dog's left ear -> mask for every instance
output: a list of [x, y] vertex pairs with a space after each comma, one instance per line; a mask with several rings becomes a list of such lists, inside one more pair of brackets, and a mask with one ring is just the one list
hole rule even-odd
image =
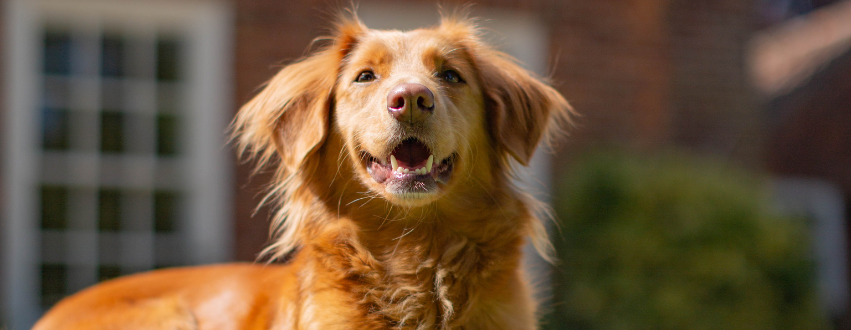
[[509, 55], [484, 47], [472, 52], [480, 71], [482, 88], [491, 131], [497, 145], [523, 165], [528, 165], [539, 142], [561, 132], [564, 126], [568, 124], [572, 110], [569, 104], [558, 91], [520, 66]]
[[274, 76], [258, 94], [241, 108], [233, 124], [233, 135], [241, 152], [246, 152], [257, 159], [261, 167], [277, 154], [281, 161], [281, 165], [290, 173], [295, 173], [305, 164], [307, 159], [319, 149], [330, 129], [329, 117], [333, 101], [332, 93], [339, 73], [342, 60], [355, 44], [358, 36], [367, 28], [355, 17], [338, 24], [337, 32], [330, 47], [285, 67]]

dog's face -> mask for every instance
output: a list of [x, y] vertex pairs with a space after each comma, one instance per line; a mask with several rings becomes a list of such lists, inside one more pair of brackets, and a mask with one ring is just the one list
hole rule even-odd
[[438, 27], [407, 32], [370, 30], [355, 19], [341, 23], [330, 47], [281, 70], [258, 95], [241, 109], [234, 124], [241, 147], [250, 149], [263, 163], [275, 155], [280, 157], [283, 177], [279, 177], [280, 184], [287, 184], [293, 175], [316, 181], [316, 168], [352, 169], [354, 178], [373, 193], [393, 204], [408, 207], [422, 206], [439, 200], [455, 187], [487, 187], [496, 176], [504, 175], [509, 157], [527, 165], [539, 142], [553, 122], [567, 121], [569, 106], [559, 93], [520, 67], [508, 56], [492, 49], [479, 41], [477, 29], [465, 20], [446, 19]]
[[369, 30], [360, 35], [344, 61], [335, 90], [334, 120], [343, 136], [350, 158], [356, 160], [354, 166], [359, 179], [370, 189], [392, 203], [409, 206], [423, 205], [438, 199], [459, 174], [468, 172], [472, 153], [471, 147], [484, 142], [484, 101], [472, 60], [461, 39], [441, 30], [418, 30], [409, 32]]

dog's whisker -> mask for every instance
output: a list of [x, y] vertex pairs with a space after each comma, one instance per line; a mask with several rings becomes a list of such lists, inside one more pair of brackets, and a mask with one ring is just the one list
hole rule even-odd
[[329, 184], [329, 188], [332, 186], [336, 179], [340, 174], [342, 165], [344, 162], [345, 156], [346, 158], [345, 148], [341, 148], [340, 152], [338, 153], [337, 162], [338, 166], [334, 176]]
[[361, 200], [366, 199], [372, 198], [372, 196], [366, 196], [364, 197], [358, 198], [351, 201], [346, 204], [346, 206], [348, 206], [356, 202]]
[[388, 220], [390, 217], [390, 216], [392, 213], [393, 206], [391, 205], [388, 209], [388, 211], [378, 228], [380, 230]]

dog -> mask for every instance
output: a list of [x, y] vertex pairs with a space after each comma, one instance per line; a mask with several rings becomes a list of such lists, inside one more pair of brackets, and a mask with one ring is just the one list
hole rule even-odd
[[280, 70], [254, 98], [241, 108], [233, 123], [234, 138], [242, 153], [254, 158], [261, 168], [273, 168], [276, 175], [266, 202], [278, 207], [273, 220], [274, 243], [266, 250], [270, 257], [288, 259], [282, 264], [233, 264], [160, 270], [104, 282], [61, 301], [36, 324], [35, 330], [54, 329], [537, 329], [536, 304], [521, 268], [521, 248], [530, 238], [546, 257], [549, 244], [542, 223], [535, 215], [535, 202], [512, 185], [514, 162], [527, 166], [538, 144], [559, 134], [573, 113], [567, 101], [554, 88], [518, 65], [512, 58], [483, 43], [478, 27], [463, 15], [445, 16], [436, 27], [405, 32], [368, 29], [355, 15], [341, 19], [327, 46]]

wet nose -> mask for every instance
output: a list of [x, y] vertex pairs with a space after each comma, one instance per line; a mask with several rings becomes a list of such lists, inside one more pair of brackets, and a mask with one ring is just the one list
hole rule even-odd
[[395, 118], [400, 121], [412, 124], [421, 122], [434, 112], [434, 96], [430, 89], [421, 84], [415, 83], [405, 83], [395, 86], [389, 93], [387, 99], [388, 112]]

